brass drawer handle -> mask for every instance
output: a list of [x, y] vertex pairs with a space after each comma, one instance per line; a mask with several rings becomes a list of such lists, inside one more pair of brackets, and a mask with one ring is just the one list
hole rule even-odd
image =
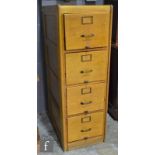
[[85, 49], [90, 49], [92, 47], [86, 46], [85, 45]]
[[90, 81], [86, 80], [85, 79], [84, 83], [88, 83]]
[[88, 115], [86, 114], [90, 113], [88, 111], [84, 111], [84, 114]]
[[91, 69], [89, 70], [81, 70], [80, 72], [81, 74], [86, 73], [90, 73], [94, 71]]
[[93, 34], [87, 34], [89, 35], [82, 34], [81, 37], [84, 38], [88, 38], [96, 36]]
[[87, 137], [82, 138], [85, 140], [86, 140], [89, 138]]
[[90, 104], [93, 102], [91, 101], [87, 102], [82, 102], [79, 104], [83, 105]]
[[83, 130], [80, 131], [82, 132], [87, 132], [91, 131], [91, 128]]

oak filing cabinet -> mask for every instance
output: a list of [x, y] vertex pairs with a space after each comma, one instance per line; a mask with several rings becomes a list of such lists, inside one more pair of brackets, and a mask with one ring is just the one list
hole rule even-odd
[[44, 29], [45, 45], [46, 66], [48, 86], [48, 110], [50, 119], [60, 141], [62, 147], [65, 151], [68, 150], [93, 144], [104, 141], [105, 137], [106, 121], [106, 116], [108, 100], [109, 70], [110, 59], [112, 14], [112, 6], [108, 5], [92, 6], [63, 6], [60, 5], [56, 6], [47, 6], [42, 8]]

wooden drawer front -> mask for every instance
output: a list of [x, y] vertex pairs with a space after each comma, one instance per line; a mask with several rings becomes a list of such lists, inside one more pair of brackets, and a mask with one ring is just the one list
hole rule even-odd
[[106, 47], [108, 46], [109, 34], [110, 15], [110, 12], [104, 12], [106, 13], [102, 13], [84, 14], [64, 14], [65, 28], [65, 32], [66, 50], [84, 49], [89, 48], [102, 47]]
[[105, 83], [101, 83], [97, 84], [88, 84], [84, 86], [75, 86], [67, 87], [67, 114], [70, 115], [76, 114], [79, 113], [83, 113], [85, 111], [93, 111], [106, 108], [105, 107], [105, 100], [104, 102], [105, 94]]
[[71, 84], [85, 83], [95, 81], [102, 80], [106, 81], [107, 69], [108, 60], [107, 51], [96, 51], [94, 52], [88, 52], [74, 53], [66, 54], [66, 82], [68, 85]]
[[103, 127], [104, 119], [105, 119], [103, 114], [105, 114], [102, 112], [95, 112], [97, 113], [92, 113], [90, 114], [77, 116], [68, 118], [68, 142], [72, 142], [78, 140], [86, 139], [90, 137], [94, 137], [97, 136], [102, 135], [104, 131]]

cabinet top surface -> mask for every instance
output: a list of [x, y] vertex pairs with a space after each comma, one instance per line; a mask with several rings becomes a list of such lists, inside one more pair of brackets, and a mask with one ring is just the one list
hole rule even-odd
[[43, 6], [43, 9], [48, 9], [57, 8], [57, 9], [62, 11], [65, 10], [74, 10], [72, 11], [79, 10], [88, 10], [86, 9], [91, 10], [98, 10], [96, 11], [108, 10], [113, 6], [111, 5], [54, 5], [52, 6]]

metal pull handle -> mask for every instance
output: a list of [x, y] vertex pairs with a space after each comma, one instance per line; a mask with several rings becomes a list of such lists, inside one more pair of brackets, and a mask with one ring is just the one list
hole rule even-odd
[[79, 104], [83, 105], [90, 104], [93, 102], [91, 101], [87, 102], [82, 102]]
[[85, 73], [89, 73], [94, 71], [91, 69], [89, 70], [81, 70], [80, 72], [81, 74]]
[[82, 34], [81, 37], [86, 38], [94, 37], [95, 35], [91, 33], [92, 34], [89, 34], [85, 35], [87, 34]]
[[86, 46], [85, 45], [85, 49], [90, 49], [92, 47]]
[[91, 128], [83, 130], [80, 131], [82, 132], [87, 132], [91, 131]]
[[85, 140], [86, 140], [89, 138], [87, 137], [82, 138]]

